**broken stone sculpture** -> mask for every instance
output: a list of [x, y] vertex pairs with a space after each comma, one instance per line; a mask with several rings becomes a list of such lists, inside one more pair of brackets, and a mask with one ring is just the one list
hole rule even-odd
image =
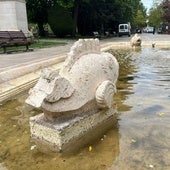
[[131, 39], [130, 43], [132, 47], [140, 47], [141, 45], [142, 40], [140, 36], [137, 34], [135, 34]]
[[99, 109], [108, 109], [112, 107], [114, 94], [116, 91], [116, 83], [118, 76], [119, 65], [117, 61], [113, 55], [109, 53], [100, 51], [99, 39], [81, 39], [75, 42], [67, 56], [62, 68], [58, 71], [47, 69], [43, 70], [40, 78], [36, 85], [29, 91], [29, 96], [25, 102], [37, 108], [41, 108], [47, 120], [53, 121], [56, 118], [62, 115], [71, 115], [82, 114], [86, 111], [91, 111]]

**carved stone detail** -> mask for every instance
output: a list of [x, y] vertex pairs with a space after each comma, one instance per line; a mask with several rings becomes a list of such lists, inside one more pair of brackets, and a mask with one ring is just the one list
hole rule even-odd
[[137, 34], [135, 34], [131, 39], [130, 43], [132, 47], [140, 47], [141, 45], [142, 40], [140, 36]]
[[113, 98], [115, 91], [116, 93], [116, 88], [114, 84], [110, 81], [106, 80], [107, 81], [102, 82], [101, 86], [100, 84], [96, 91], [96, 99], [97, 103], [100, 108], [111, 108], [113, 104]]
[[[112, 54], [104, 52], [100, 52], [100, 47], [98, 39], [82, 39], [74, 43], [71, 49], [63, 66], [60, 71], [44, 70], [38, 82], [32, 90], [29, 91], [30, 95], [26, 101], [27, 103], [32, 105], [36, 107], [40, 107], [42, 108], [47, 119], [51, 120], [60, 115], [67, 114], [67, 113], [72, 114], [78, 112], [83, 114], [84, 108], [95, 105], [96, 109], [107, 108], [111, 108], [113, 101], [113, 96], [116, 91], [116, 87], [115, 84], [117, 80], [118, 74], [119, 66], [117, 61]], [[95, 108], [91, 108], [92, 111]]]

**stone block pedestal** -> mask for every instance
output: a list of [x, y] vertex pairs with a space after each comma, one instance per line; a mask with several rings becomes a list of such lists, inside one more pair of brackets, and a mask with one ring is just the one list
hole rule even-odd
[[25, 0], [0, 0], [0, 31], [15, 31], [22, 30], [25, 34], [27, 37], [29, 33], [28, 28], [27, 15], [26, 8], [26, 4]]
[[35, 86], [29, 92], [29, 96], [26, 101], [26, 103], [38, 108], [42, 108], [44, 110], [44, 114], [33, 117], [30, 120], [31, 133], [32, 139], [38, 144], [36, 145], [44, 151], [64, 151], [77, 149], [87, 144], [92, 145], [92, 140], [96, 140], [97, 137], [102, 137], [107, 129], [114, 125], [113, 116], [115, 112], [113, 104], [114, 103], [113, 98], [116, 91], [116, 83], [118, 76], [119, 65], [115, 57], [109, 53], [101, 52], [99, 41], [98, 39], [80, 39], [73, 45], [62, 67], [59, 71], [55, 71], [47, 69], [43, 70], [41, 77]]
[[108, 109], [110, 110], [104, 110], [91, 114], [87, 114], [70, 118], [62, 118], [60, 117], [55, 120], [55, 122], [50, 122], [45, 118], [44, 114], [41, 114], [30, 118], [30, 122], [31, 136], [32, 139], [36, 144], [39, 150], [43, 152], [62, 152], [74, 150], [74, 151], [85, 145], [89, 144], [94, 140], [99, 137], [101, 138], [108, 129], [114, 126], [115, 122], [114, 117], [116, 110], [112, 109]]

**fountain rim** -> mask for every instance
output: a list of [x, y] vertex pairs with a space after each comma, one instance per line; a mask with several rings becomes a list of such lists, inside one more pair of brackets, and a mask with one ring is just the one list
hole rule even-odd
[[[4, 102], [8, 100], [16, 95], [29, 89], [34, 86], [38, 79], [43, 68], [50, 67], [54, 69], [60, 69], [66, 57], [66, 52], [65, 54], [61, 54], [56, 56], [55, 58], [42, 60], [38, 61], [30, 62], [14, 66], [14, 67], [9, 68], [6, 70], [2, 70], [2, 72], [0, 72], [0, 103]], [[101, 51], [107, 51], [111, 49], [124, 48], [133, 48], [130, 46], [130, 42], [109, 42], [101, 44]], [[155, 41], [156, 47], [170, 47], [170, 41]], [[141, 46], [144, 47], [152, 47], [152, 41], [143, 41]]]

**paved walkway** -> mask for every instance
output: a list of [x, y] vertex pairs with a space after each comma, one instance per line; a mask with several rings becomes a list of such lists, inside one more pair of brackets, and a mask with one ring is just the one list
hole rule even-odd
[[52, 58], [54, 58], [58, 55], [60, 55], [64, 54], [69, 51], [70, 48], [74, 42], [75, 41], [70, 40], [70, 41], [65, 40], [65, 41], [67, 44], [68, 45], [52, 47], [40, 49], [34, 49], [33, 51], [27, 52], [20, 52], [9, 54], [0, 54], [0, 72], [5, 69], [9, 69], [14, 67], [18, 67], [22, 65], [29, 64], [40, 61]]
[[[52, 47], [48, 48], [40, 49], [35, 49], [34, 51], [30, 52], [26, 52], [10, 54], [0, 54], [0, 72], [1, 72], [5, 70], [24, 65], [26, 65], [40, 61], [49, 59], [57, 57], [67, 53], [72, 45], [75, 41], [76, 40], [63, 40], [57, 39], [54, 41], [63, 41], [67, 43], [67, 45], [63, 46]], [[156, 35], [150, 34], [141, 34], [142, 40], [142, 42], [152, 42], [161, 41], [166, 43], [166, 41], [169, 41], [170, 43], [170, 35], [154, 34]], [[121, 43], [122, 42], [130, 42], [131, 37], [123, 36], [121, 37], [116, 37], [104, 39], [100, 41], [102, 45], [113, 42]]]
[[[76, 41], [74, 40], [61, 40], [67, 43], [67, 45], [41, 49], [36, 49], [31, 52], [26, 52], [11, 54], [0, 54], [0, 103], [5, 101], [18, 94], [29, 89], [34, 86], [39, 77], [41, 73], [42, 68], [46, 67], [50, 67], [55, 70], [60, 69], [65, 59], [67, 53], [72, 45]], [[156, 42], [156, 49], [158, 45], [165, 45], [170, 48], [170, 35], [160, 35], [146, 34], [142, 34], [142, 46], [148, 46], [151, 48], [153, 42]], [[102, 49], [100, 50], [105, 51], [110, 48], [119, 47], [123, 47], [130, 46], [130, 41], [131, 37], [125, 37], [116, 37], [104, 39], [100, 41]], [[62, 41], [58, 39], [56, 39], [52, 41]]]

